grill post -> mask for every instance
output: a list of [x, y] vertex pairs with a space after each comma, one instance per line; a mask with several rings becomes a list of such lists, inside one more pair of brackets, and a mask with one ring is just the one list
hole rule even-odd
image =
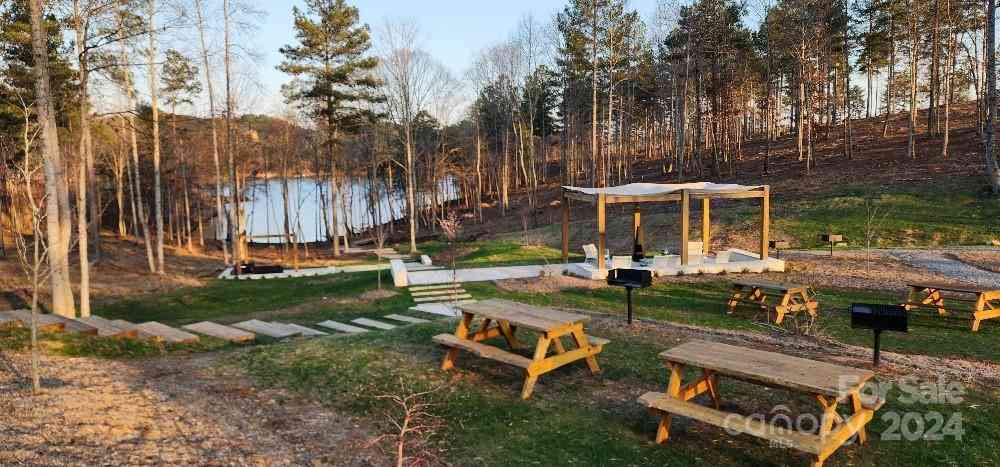
[[633, 287], [625, 287], [627, 292], [627, 323], [631, 326], [633, 319], [633, 312], [632, 293]]

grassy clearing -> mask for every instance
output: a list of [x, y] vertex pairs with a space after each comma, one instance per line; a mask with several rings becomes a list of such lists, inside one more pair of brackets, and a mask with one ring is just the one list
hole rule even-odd
[[[642, 318], [723, 329], [763, 332], [771, 332], [753, 323], [756, 311], [748, 307], [741, 307], [734, 316], [725, 314], [725, 302], [730, 292], [728, 282], [715, 281], [702, 283], [660, 282], [650, 288], [639, 291], [635, 300], [635, 314]], [[998, 357], [996, 349], [1000, 343], [1000, 325], [985, 323], [978, 333], [970, 333], [968, 320], [944, 319], [925, 312], [916, 312], [911, 322], [911, 332], [907, 334], [891, 333], [882, 337], [882, 348], [889, 351], [936, 356], [968, 358], [996, 361]], [[478, 283], [465, 286], [477, 298], [498, 297], [545, 306], [582, 309], [619, 316], [625, 315], [624, 290], [616, 288], [584, 289], [569, 289], [557, 294], [543, 294], [528, 292], [504, 291], [491, 284]], [[867, 331], [851, 329], [847, 308], [854, 302], [889, 303], [900, 299], [896, 296], [872, 292], [833, 290], [823, 290], [819, 297], [821, 314], [818, 323], [820, 333], [848, 344], [868, 347], [872, 346], [872, 334]]]
[[[439, 266], [451, 267], [450, 263], [439, 258], [447, 256], [449, 250], [458, 251], [458, 256], [455, 262], [456, 267], [483, 267], [490, 266], [557, 263], [562, 261], [561, 249], [539, 244], [527, 244], [517, 241], [505, 239], [497, 239], [466, 242], [461, 242], [452, 247], [445, 242], [433, 241], [419, 244], [418, 248], [420, 252], [431, 256]], [[574, 253], [570, 255], [572, 261], [582, 260], [583, 256], [578, 253]]]
[[[380, 431], [391, 432], [389, 418], [397, 413], [380, 395], [417, 392], [441, 387], [428, 398], [436, 404], [431, 411], [446, 423], [433, 443], [447, 461], [469, 465], [709, 465], [806, 465], [807, 457], [774, 447], [751, 437], [730, 437], [724, 431], [678, 419], [671, 442], [661, 447], [652, 443], [656, 420], [634, 401], [647, 390], [662, 390], [667, 377], [655, 354], [677, 343], [670, 337], [626, 333], [594, 324], [593, 333], [613, 339], [599, 359], [604, 373], [592, 378], [581, 363], [544, 375], [531, 401], [519, 400], [521, 374], [511, 368], [466, 355], [460, 356], [457, 372], [445, 373], [437, 369], [444, 351], [429, 343], [433, 334], [452, 331], [453, 322], [446, 321], [363, 336], [318, 339], [294, 345], [260, 347], [234, 357], [228, 362], [241, 368], [263, 384], [285, 387], [366, 419]], [[1000, 413], [995, 393], [984, 390], [969, 391], [962, 404], [904, 404], [895, 392], [870, 429], [875, 439], [864, 448], [846, 447], [829, 460], [830, 465], [968, 465], [992, 462], [995, 456], [991, 440], [1000, 434], [1000, 427], [993, 422]], [[903, 414], [909, 411], [921, 415], [939, 411], [947, 419], [958, 413], [965, 433], [962, 440], [948, 439], [934, 443], [932, 451], [925, 442], [884, 441], [877, 435], [890, 429], [889, 413]], [[728, 408], [746, 413], [769, 413], [781, 403], [793, 414], [818, 412], [807, 398], [724, 379], [721, 391]]]

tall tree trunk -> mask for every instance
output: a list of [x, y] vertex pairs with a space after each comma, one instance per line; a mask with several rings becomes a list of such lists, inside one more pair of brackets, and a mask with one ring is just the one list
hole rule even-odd
[[[222, 199], [222, 177], [219, 150], [215, 102], [215, 91], [205, 34], [205, 28], [202, 4], [202, 0], [195, 0], [197, 19], [206, 84], [209, 100], [209, 112], [212, 134], [212, 152], [215, 175], [215, 193], [217, 222], [216, 237], [218, 233], [218, 226], [224, 221], [225, 216]], [[221, 243], [223, 251], [224, 263], [230, 263], [230, 256], [227, 244], [223, 239]]]
[[149, 32], [149, 45], [148, 52], [150, 96], [150, 102], [152, 117], [152, 149], [154, 173], [154, 205], [157, 237], [156, 243], [157, 274], [165, 274], [164, 261], [164, 225], [161, 180], [161, 156], [158, 101], [159, 82], [157, 72], [156, 25], [155, 21], [157, 0], [149, 0]]
[[592, 53], [592, 122], [591, 148], [593, 160], [598, 164], [595, 176], [596, 186], [601, 187], [605, 186], [606, 175], [605, 173], [606, 169], [601, 162], [601, 153], [598, 144], [598, 99], [597, 95], [598, 73], [598, 24], [599, 4], [598, 0], [592, 0], [592, 35], [591, 39]]
[[242, 198], [238, 181], [235, 151], [234, 147], [232, 122], [233, 104], [231, 74], [231, 62], [230, 11], [229, 0], [223, 0], [224, 16], [224, 57], [226, 102], [225, 127], [226, 139], [225, 150], [230, 168], [230, 189], [232, 198], [233, 214], [229, 223], [233, 257], [233, 271], [238, 276], [241, 272], [241, 263], [243, 259], [243, 242], [241, 226], [242, 225], [241, 198]]
[[995, 116], [997, 111], [996, 98], [996, 65], [995, 24], [996, 0], [987, 0], [986, 9], [986, 42], [985, 46], [986, 66], [986, 122], [984, 148], [984, 155], [986, 159], [986, 171], [994, 194], [1000, 194], [1000, 170], [995, 153], [994, 141], [995, 127]]
[[[82, 317], [90, 317], [90, 266], [88, 242], [89, 237], [88, 212], [89, 185], [88, 180], [88, 166], [92, 166], [88, 161], [90, 157], [90, 125], [88, 55], [86, 48], [86, 33], [84, 29], [83, 18], [79, 0], [73, 0], [74, 29], [76, 38], [75, 45], [75, 54], [77, 58], [80, 90], [79, 95], [79, 114], [80, 134], [78, 154], [79, 162], [77, 193], [78, 226], [77, 230], [80, 277], [79, 276], [80, 303], [79, 312]], [[99, 231], [96, 215], [94, 230]]]
[[32, 44], [34, 83], [36, 95], [36, 111], [40, 129], [41, 146], [44, 165], [46, 196], [46, 226], [48, 241], [47, 251], [49, 260], [53, 313], [72, 318], [76, 314], [69, 273], [70, 213], [67, 179], [59, 145], [59, 137], [54, 112], [50, 87], [48, 63], [47, 30], [42, 24], [43, 0], [29, 0]]
[[916, 12], [919, 7], [919, 2], [915, 0], [911, 3], [910, 48], [910, 88], [909, 111], [908, 144], [908, 155], [912, 158], [916, 158], [916, 132], [917, 112], [916, 105], [918, 70], [919, 45], [918, 20], [916, 16]]

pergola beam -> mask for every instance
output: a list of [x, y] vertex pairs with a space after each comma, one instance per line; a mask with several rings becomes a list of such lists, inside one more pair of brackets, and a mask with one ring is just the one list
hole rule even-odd
[[599, 270], [604, 270], [606, 267], [605, 250], [606, 252], [606, 209], [605, 194], [598, 194], [597, 202], [598, 214], [597, 224], [598, 230], [598, 251], [597, 258]]
[[710, 252], [711, 238], [710, 213], [710, 199], [706, 198], [702, 200], [702, 236], [703, 250], [702, 252], [704, 256], [708, 256]]
[[681, 266], [686, 266], [689, 261], [689, 232], [690, 210], [690, 196], [687, 190], [683, 190], [681, 193], [681, 221], [680, 225], [681, 233]]
[[562, 213], [562, 259], [564, 264], [568, 264], [569, 258], [569, 216], [570, 214], [569, 199], [564, 192], [561, 203]]

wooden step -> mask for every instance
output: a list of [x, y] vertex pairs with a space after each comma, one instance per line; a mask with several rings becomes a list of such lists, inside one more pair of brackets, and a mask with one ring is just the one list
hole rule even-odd
[[420, 286], [413, 286], [409, 287], [409, 292], [415, 292], [433, 290], [454, 288], [462, 286], [451, 283], [447, 284], [443, 284]]
[[823, 451], [824, 443], [820, 436], [788, 429], [770, 424], [761, 420], [727, 412], [717, 410], [694, 403], [681, 400], [663, 393], [653, 392], [647, 392], [639, 398], [640, 402], [650, 408], [676, 415], [682, 416], [723, 428], [730, 432], [742, 433], [768, 440], [774, 444], [792, 448], [805, 452], [818, 455]]
[[396, 326], [394, 325], [378, 321], [366, 318], [358, 318], [351, 321], [354, 323], [360, 325], [378, 329], [386, 330], [390, 330], [395, 328]]
[[180, 343], [182, 344], [195, 343], [199, 341], [199, 336], [171, 327], [154, 321], [134, 325], [131, 329], [134, 329], [140, 332], [140, 335], [144, 334], [150, 336], [155, 339], [171, 343]]
[[86, 325], [91, 326], [97, 329], [97, 335], [101, 337], [110, 337], [133, 338], [138, 337], [138, 331], [129, 326], [125, 327], [120, 326], [106, 319], [92, 315], [92, 316], [76, 318], [78, 321]]
[[317, 324], [317, 326], [321, 326], [327, 328], [340, 332], [354, 334], [364, 333], [370, 330], [363, 328], [330, 320], [328, 320]]
[[[66, 319], [50, 314], [37, 313], [37, 318], [38, 330], [44, 332], [61, 332], [65, 330], [66, 326]], [[3, 312], [0, 312], [0, 315], [19, 321], [23, 327], [30, 328], [31, 322], [31, 310], [22, 309]]]
[[233, 324], [232, 327], [277, 339], [281, 339], [291, 337], [300, 334], [300, 332], [291, 330], [282, 326], [276, 326], [260, 320], [254, 319]]
[[411, 292], [411, 296], [416, 297], [426, 297], [440, 295], [467, 294], [467, 293], [461, 286], [456, 288], [440, 289], [435, 290], [423, 291]]
[[290, 330], [294, 331], [298, 331], [302, 335], [308, 337], [316, 337], [329, 335], [328, 333], [317, 330], [304, 326], [292, 323], [276, 323], [272, 322], [272, 324], [281, 324]]
[[418, 318], [402, 315], [394, 314], [390, 314], [385, 316], [385, 318], [406, 323], [414, 324], [418, 324], [427, 323], [431, 321]]
[[232, 342], [246, 342], [254, 340], [256, 336], [252, 333], [236, 328], [208, 321], [203, 321], [198, 323], [190, 324], [181, 327], [188, 331], [205, 335]]
[[473, 297], [468, 294], [454, 294], [450, 295], [445, 295], [430, 297], [417, 297], [413, 298], [414, 302], [419, 303], [433, 302], [450, 301], [454, 301], [467, 299], [471, 299]]
[[465, 339], [461, 339], [452, 334], [440, 334], [433, 337], [433, 341], [437, 343], [448, 347], [462, 349], [480, 357], [498, 361], [526, 369], [532, 364], [532, 360], [526, 357], [503, 350], [499, 348]]

